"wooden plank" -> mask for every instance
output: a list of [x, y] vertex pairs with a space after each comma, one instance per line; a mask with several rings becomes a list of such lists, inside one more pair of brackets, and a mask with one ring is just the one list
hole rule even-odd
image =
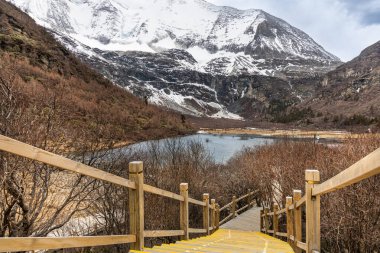
[[380, 148], [379, 148], [347, 169], [333, 177], [321, 184], [314, 187], [312, 193], [313, 196], [321, 195], [343, 188], [361, 181], [372, 176], [376, 175], [380, 173]]
[[250, 189], [248, 190], [249, 194], [247, 198], [247, 200], [249, 208], [253, 207], [251, 206], [253, 193]]
[[287, 237], [287, 233], [279, 232], [277, 232], [276, 235], [282, 237]]
[[136, 242], [131, 244], [131, 249], [138, 250], [142, 250], [144, 246], [144, 195], [143, 184], [144, 180], [143, 171], [143, 162], [131, 162], [129, 165], [129, 178], [134, 182], [136, 186], [136, 190], [132, 189], [129, 189], [129, 211], [130, 223], [129, 221], [130, 227], [130, 233], [136, 235]]
[[211, 224], [211, 230], [214, 230], [216, 226], [215, 227], [216, 212], [215, 214], [216, 201], [215, 199], [211, 199], [211, 213], [210, 217], [211, 216], [210, 220]]
[[[297, 207], [294, 210], [294, 227], [295, 241], [301, 241], [302, 239], [302, 212], [301, 208]], [[301, 190], [293, 190], [293, 202], [294, 200], [297, 204], [300, 201], [302, 194]], [[297, 247], [294, 248], [295, 253], [301, 253], [302, 251]], [[295, 245], [297, 246], [296, 242]]]
[[294, 241], [295, 239], [296, 238], [292, 235], [290, 235], [289, 238], [291, 241]]
[[184, 236], [185, 234], [186, 233], [182, 230], [157, 230], [153, 231], [144, 231], [144, 237], [149, 238], [166, 237], [180, 236]]
[[306, 252], [311, 253], [312, 250], [316, 250], [320, 251], [320, 195], [313, 197], [312, 194], [313, 189], [319, 181], [312, 181], [315, 180], [319, 180], [319, 171], [315, 170], [307, 170], [305, 173], [305, 177], [306, 185], [305, 184], [306, 205]]
[[0, 150], [36, 161], [44, 163], [61, 169], [74, 172], [83, 175], [118, 185], [129, 188], [134, 189], [136, 188], [135, 183], [129, 180], [112, 174], [69, 159], [27, 144], [18, 141], [7, 137], [0, 134]]
[[271, 216], [275, 215], [274, 214], [274, 212], [270, 212], [266, 215]]
[[122, 244], [132, 243], [136, 241], [136, 237], [133, 235], [114, 235], [112, 236], [98, 236], [90, 237], [86, 236], [76, 237], [68, 237], [50, 238], [46, 237], [42, 238], [41, 237], [15, 238], [0, 238], [0, 252], [13, 252], [24, 251], [47, 250], [59, 249], [88, 247], [95, 246], [100, 246]]
[[221, 208], [220, 207], [220, 211], [222, 211], [226, 209], [230, 206], [231, 206], [233, 202], [231, 202], [227, 204]]
[[293, 211], [289, 210], [289, 206], [292, 205], [293, 201], [293, 198], [289, 196], [287, 197], [286, 198], [286, 216], [287, 240], [289, 244], [291, 242], [290, 237], [293, 236], [293, 217], [292, 212]]
[[296, 241], [296, 246], [301, 249], [305, 251], [306, 251], [307, 247], [306, 248], [306, 243], [300, 242], [301, 241]]
[[180, 191], [181, 195], [184, 199], [184, 201], [180, 202], [180, 227], [183, 232], [184, 230], [184, 234], [185, 235], [181, 236], [181, 240], [189, 240], [189, 231], [188, 233], [189, 225], [189, 211], [188, 192], [188, 183], [181, 183], [180, 186]]
[[230, 214], [220, 222], [220, 226], [225, 223], [233, 217], [233, 214]]
[[189, 197], [188, 199], [189, 203], [190, 203], [201, 206], [205, 206], [205, 203], [203, 202]]
[[268, 230], [269, 235], [270, 234], [274, 234], [274, 230]]
[[273, 224], [274, 236], [276, 236], [276, 234], [279, 230], [278, 215], [277, 216], [278, 208], [279, 208], [277, 203], [274, 203], [273, 208], [273, 213], [274, 213], [272, 218], [273, 220]]
[[244, 199], [253, 195], [259, 191], [257, 189], [256, 191], [252, 191], [236, 199], [236, 202], [238, 202]]
[[203, 201], [205, 204], [205, 206], [203, 208], [203, 228], [206, 229], [207, 232], [206, 232], [208, 236], [210, 234], [209, 225], [210, 227], [210, 222], [209, 207], [210, 203], [209, 199], [209, 195], [210, 194], [206, 193], [204, 194], [203, 195]]
[[269, 208], [264, 208], [264, 221], [265, 231], [266, 231], [265, 233], [267, 234], [269, 230], [269, 218], [267, 214], [269, 212]]
[[237, 200], [236, 196], [233, 196], [232, 200], [231, 209], [230, 213], [233, 214], [233, 217], [236, 217], [237, 213], [236, 215], [236, 212], [237, 203], [236, 198]]
[[201, 229], [193, 228], [189, 228], [188, 232], [192, 234], [195, 233], [205, 233], [208, 231], [205, 229]]
[[244, 210], [248, 208], [249, 206], [249, 204], [248, 204], [243, 207], [237, 210], [236, 213], [239, 213]]
[[284, 208], [280, 210], [276, 213], [279, 215], [280, 214], [286, 213], [286, 208]]
[[306, 195], [305, 195], [301, 198], [300, 199], [300, 200], [295, 203], [296, 207], [297, 208], [298, 208], [305, 203], [306, 199]]
[[216, 219], [215, 221], [216, 229], [219, 229], [220, 219], [220, 208], [219, 204], [216, 204]]
[[161, 196], [173, 199], [180, 201], [184, 201], [184, 199], [181, 195], [164, 190], [160, 189], [156, 187], [145, 184], [144, 185], [144, 191], [147, 192]]
[[252, 194], [249, 193], [247, 194], [246, 194], [236, 199], [236, 202], [238, 202], [246, 198]]

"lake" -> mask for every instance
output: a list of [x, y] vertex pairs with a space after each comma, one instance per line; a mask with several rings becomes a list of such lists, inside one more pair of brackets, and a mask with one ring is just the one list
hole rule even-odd
[[179, 139], [186, 142], [192, 140], [198, 141], [204, 144], [207, 149], [214, 158], [217, 163], [224, 163], [228, 161], [232, 156], [243, 149], [247, 147], [253, 148], [271, 144], [281, 139], [281, 138], [257, 136], [258, 135], [222, 135], [214, 134], [201, 133], [193, 135], [187, 136], [163, 139], [158, 141], [148, 141], [135, 144], [122, 148], [122, 150], [145, 149], [152, 142], [158, 142], [159, 145], [164, 145], [165, 141], [170, 140]]

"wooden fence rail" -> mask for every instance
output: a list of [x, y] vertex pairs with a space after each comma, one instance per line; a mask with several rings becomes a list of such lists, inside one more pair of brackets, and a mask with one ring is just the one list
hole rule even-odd
[[[225, 223], [234, 218], [240, 213], [245, 210], [252, 208], [256, 201], [253, 200], [253, 196], [258, 193], [258, 190], [254, 191], [248, 190], [248, 193], [238, 198], [235, 196], [232, 197], [232, 201], [227, 204], [219, 209], [219, 213], [222, 211], [229, 209], [229, 213], [221, 222], [220, 220], [219, 226], [223, 225]], [[239, 209], [237, 209], [237, 204], [241, 201], [246, 199], [247, 204]]]
[[[10, 252], [74, 248], [94, 246], [100, 246], [120, 244], [130, 244], [130, 248], [136, 250], [142, 250], [144, 246], [144, 238], [180, 236], [182, 240], [189, 240], [189, 234], [210, 234], [217, 230], [222, 222], [219, 221], [220, 215], [220, 211], [228, 207], [220, 208], [215, 199], [210, 200], [209, 194], [205, 193], [202, 201], [190, 198], [188, 194], [189, 187], [187, 183], [182, 183], [179, 188], [180, 194], [170, 192], [150, 185], [144, 184], [143, 162], [131, 162], [129, 165], [129, 180], [69, 159], [46, 151], [18, 141], [5, 136], [0, 135], [0, 151], [4, 151], [19, 156], [50, 165], [57, 168], [73, 172], [124, 187], [129, 189], [129, 220], [130, 226], [129, 230], [131, 234], [127, 235], [97, 236], [46, 238], [27, 237], [9, 238], [5, 237], [0, 239], [0, 252]], [[160, 230], [150, 231], [144, 230], [144, 193], [149, 193], [165, 197], [176, 200], [180, 202], [180, 230]], [[203, 228], [189, 228], [189, 204], [201, 206], [203, 210]], [[250, 192], [245, 195], [237, 199], [234, 196], [234, 202], [227, 205], [233, 205], [233, 217], [237, 213], [252, 206], [251, 202], [246, 206], [236, 211], [236, 202], [252, 196], [256, 192]]]
[[[300, 190], [293, 190], [293, 197], [286, 197], [286, 206], [282, 209], [278, 211], [278, 205], [273, 204], [273, 211], [269, 212], [268, 207], [261, 211], [260, 228], [262, 232], [281, 238], [286, 238], [296, 253], [304, 251], [308, 253], [316, 253], [321, 252], [320, 231], [320, 197], [325, 194], [335, 191], [359, 182], [372, 176], [380, 174], [380, 148], [379, 148], [364, 158], [345, 170], [321, 184], [320, 183], [320, 173], [316, 170], [305, 170], [305, 195], [301, 197], [302, 194]], [[286, 215], [286, 232], [279, 232], [278, 218], [282, 215]], [[305, 205], [306, 226], [305, 231], [302, 231], [302, 212], [301, 207]], [[302, 242], [302, 238], [305, 233], [306, 242]], [[270, 230], [271, 226], [274, 229]]]

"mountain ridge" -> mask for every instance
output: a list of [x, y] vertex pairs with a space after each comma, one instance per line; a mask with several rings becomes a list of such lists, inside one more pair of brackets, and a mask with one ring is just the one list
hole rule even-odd
[[[167, 105], [184, 113], [200, 116], [239, 118], [235, 113], [240, 110], [237, 105], [239, 96], [243, 94], [243, 98], [256, 101], [261, 95], [244, 97], [248, 93], [240, 91], [250, 89], [254, 84], [249, 81], [239, 82], [247, 75], [254, 75], [274, 77], [273, 83], [289, 82], [300, 77], [321, 75], [331, 70], [341, 63], [339, 59], [325, 50], [305, 33], [282, 20], [260, 10], [239, 10], [235, 8], [217, 6], [201, 0], [129, 1], [125, 3], [118, 0], [9, 0], [33, 16], [37, 22], [49, 28], [64, 45], [115, 83], [128, 89], [140, 97], [147, 97], [151, 103]], [[213, 100], [196, 99], [196, 91], [193, 84], [197, 87], [206, 87], [205, 97], [211, 88], [216, 95]], [[283, 103], [294, 102], [304, 95], [294, 90], [287, 90], [283, 97], [291, 97]], [[230, 86], [221, 90], [215, 89], [215, 80], [221, 81], [223, 78], [231, 81]], [[139, 62], [142, 56], [151, 61], [138, 65], [143, 70], [139, 72], [133, 70], [133, 62]], [[259, 100], [265, 105], [268, 112], [272, 99], [269, 93]], [[214, 75], [214, 81], [199, 82], [197, 76]], [[172, 74], [179, 74], [178, 70], [194, 78], [169, 77]], [[147, 75], [154, 76], [155, 82], [144, 81], [142, 71]], [[187, 91], [179, 93], [178, 88], [187, 85]], [[169, 86], [173, 87], [173, 78], [179, 86], [169, 90]], [[173, 67], [159, 66], [164, 62]], [[123, 64], [129, 56], [129, 64]], [[234, 100], [229, 97], [235, 91]], [[155, 70], [149, 67], [156, 64]], [[254, 113], [256, 117], [261, 108]], [[188, 62], [189, 54], [193, 59]], [[235, 108], [232, 112], [227, 108]], [[219, 102], [229, 100], [229, 103]], [[162, 79], [163, 70], [165, 74]]]
[[318, 114], [320, 114], [320, 117], [316, 117], [315, 122], [323, 122], [324, 125], [336, 125], [344, 127], [356, 125], [376, 125], [380, 129], [380, 101], [378, 97], [380, 93], [380, 41], [364, 49], [358, 56], [334, 70], [314, 81], [315, 91], [315, 95], [296, 106], [299, 108], [304, 108], [309, 107]]

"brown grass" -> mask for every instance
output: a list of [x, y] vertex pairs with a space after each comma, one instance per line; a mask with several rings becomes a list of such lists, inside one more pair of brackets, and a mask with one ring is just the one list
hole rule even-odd
[[[262, 203], [267, 206], [272, 206], [273, 200], [283, 207], [285, 196], [292, 196], [293, 189], [298, 189], [304, 191], [304, 171], [311, 168], [320, 170], [322, 182], [337, 174], [365, 156], [380, 146], [380, 138], [374, 134], [371, 139], [367, 137], [359, 138], [351, 138], [346, 140], [343, 145], [330, 147], [309, 142], [296, 142], [286, 141], [254, 150], [245, 150], [232, 159], [227, 166], [238, 168], [245, 172], [246, 176], [244, 180], [256, 186], [261, 192]], [[379, 241], [380, 231], [379, 217], [380, 213], [380, 192], [379, 175], [355, 185], [322, 197], [321, 210], [322, 242], [323, 252], [372, 252], [380, 247]]]

